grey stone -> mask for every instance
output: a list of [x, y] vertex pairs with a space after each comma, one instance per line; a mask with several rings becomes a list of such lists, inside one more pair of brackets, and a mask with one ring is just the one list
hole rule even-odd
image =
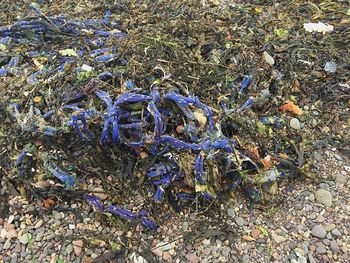
[[326, 230], [320, 225], [316, 225], [312, 228], [311, 233], [312, 235], [319, 238], [325, 238], [327, 234]]
[[231, 249], [227, 247], [224, 247], [222, 250], [222, 255], [226, 257], [228, 257], [230, 253]]
[[237, 217], [236, 219], [235, 217], [235, 221], [237, 225], [241, 227], [245, 224], [245, 220], [241, 217]]
[[347, 180], [346, 176], [342, 175], [343, 174], [338, 174], [335, 179], [338, 183], [345, 184]]
[[14, 252], [19, 253], [21, 252], [21, 247], [20, 243], [17, 243], [14, 249]]
[[34, 226], [35, 229], [39, 229], [43, 224], [44, 222], [45, 221], [41, 219], [37, 222], [36, 223]]
[[316, 252], [319, 254], [325, 254], [327, 251], [325, 245], [321, 243], [318, 247], [317, 245]]
[[328, 246], [329, 245], [331, 241], [328, 239], [324, 239], [322, 242], [326, 245]]
[[316, 191], [315, 196], [316, 202], [317, 202], [326, 206], [327, 207], [331, 207], [333, 199], [331, 194], [328, 190], [322, 189], [320, 189]]
[[338, 237], [341, 236], [341, 231], [340, 233], [339, 229], [336, 228], [332, 230], [331, 233], [336, 236]]
[[227, 211], [228, 216], [230, 217], [234, 217], [235, 215], [234, 209], [230, 208], [228, 208]]
[[6, 250], [10, 248], [11, 246], [11, 240], [9, 239], [7, 239], [4, 244], [3, 249]]
[[334, 156], [338, 161], [342, 161], [343, 160], [341, 156], [339, 154], [335, 154]]
[[68, 255], [73, 251], [73, 247], [70, 243], [68, 246], [67, 244], [66, 251], [67, 255]]
[[299, 120], [300, 119], [294, 118], [293, 117], [290, 121], [290, 127], [296, 130], [300, 130], [301, 128], [301, 124]]
[[330, 243], [330, 249], [337, 253], [340, 251], [339, 247], [336, 241], [334, 240], [333, 239]]
[[320, 183], [319, 186], [321, 189], [325, 189], [329, 188], [329, 185], [326, 183]]
[[186, 221], [184, 222], [183, 223], [183, 231], [187, 231], [189, 227], [189, 223]]
[[323, 160], [323, 156], [318, 152], [314, 152], [313, 156], [314, 154], [314, 158], [316, 161], [320, 161], [319, 162]]
[[25, 245], [26, 244], [30, 241], [32, 236], [30, 235], [32, 234], [27, 233], [25, 234], [23, 234], [19, 239], [20, 242]]

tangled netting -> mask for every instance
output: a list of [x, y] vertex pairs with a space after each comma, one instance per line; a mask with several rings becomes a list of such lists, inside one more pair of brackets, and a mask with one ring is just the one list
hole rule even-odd
[[[16, 45], [27, 45], [35, 48], [19, 56], [13, 57], [0, 70], [0, 76], [9, 78], [27, 74], [26, 84], [41, 88], [40, 93], [43, 98], [49, 97], [49, 93], [58, 93], [60, 104], [48, 102], [43, 106], [38, 99], [27, 106], [15, 101], [8, 106], [9, 112], [23, 131], [55, 137], [70, 129], [74, 130], [84, 143], [93, 146], [98, 137], [102, 146], [123, 145], [146, 152], [156, 160], [145, 174], [146, 181], [154, 186], [153, 200], [157, 203], [163, 203], [169, 195], [179, 208], [186, 204], [197, 201], [201, 204], [207, 200], [214, 200], [219, 192], [234, 190], [242, 184], [272, 182], [282, 175], [275, 167], [263, 170], [252, 160], [240, 151], [239, 140], [222, 135], [219, 112], [203, 103], [200, 99], [176, 88], [165, 90], [159, 87], [157, 81], [151, 77], [147, 80], [149, 87], [148, 91], [137, 87], [131, 78], [124, 82], [124, 92], [112, 98], [108, 92], [95, 88], [98, 83], [106, 83], [116, 77], [116, 73], [105, 69], [126, 65], [128, 61], [120, 58], [117, 47], [109, 47], [111, 38], [116, 41], [129, 36], [118, 29], [118, 23], [110, 20], [111, 14], [108, 10], [103, 20], [69, 20], [63, 17], [47, 17], [35, 5], [31, 5], [37, 16], [0, 29], [0, 42], [4, 51]], [[100, 198], [92, 194], [85, 194], [86, 199], [99, 211], [118, 215], [128, 220], [139, 220], [146, 227], [153, 230], [159, 226], [145, 209], [135, 213], [116, 205], [105, 206]], [[67, 189], [75, 189], [78, 179], [47, 157], [44, 164], [47, 171], [63, 183]], [[52, 83], [60, 81], [63, 87], [69, 75], [75, 82], [75, 89], [83, 85], [88, 92], [71, 92], [62, 88], [60, 96], [57, 91], [46, 88]], [[173, 153], [184, 151], [194, 157], [193, 171], [185, 170]], [[248, 109], [255, 100], [250, 97], [239, 107], [230, 110], [223, 100], [220, 104], [222, 108], [220, 112], [239, 113]], [[21, 176], [24, 172], [24, 162], [34, 154], [28, 147], [16, 159], [16, 166]], [[70, 48], [58, 51], [52, 50], [38, 51], [34, 49], [44, 43], [65, 44], [70, 43]], [[251, 81], [251, 76], [245, 76], [235, 88], [238, 93], [243, 94]], [[276, 120], [263, 117], [261, 121], [268, 124]], [[97, 135], [91, 127], [97, 124], [101, 135]], [[188, 174], [194, 175], [189, 182]], [[33, 62], [37, 69], [33, 71]]]

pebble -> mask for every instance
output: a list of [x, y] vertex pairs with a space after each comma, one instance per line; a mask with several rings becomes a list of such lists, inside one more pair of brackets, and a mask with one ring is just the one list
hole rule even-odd
[[301, 124], [299, 120], [300, 119], [294, 118], [293, 117], [290, 121], [290, 127], [296, 130], [300, 130], [301, 128]]
[[338, 183], [344, 184], [348, 181], [347, 180], [346, 176], [342, 175], [343, 174], [338, 174], [335, 179]]
[[3, 249], [6, 250], [10, 248], [11, 246], [11, 240], [9, 239], [7, 239], [4, 244]]
[[252, 237], [256, 239], [257, 238], [258, 238], [261, 233], [262, 232], [258, 229], [256, 228], [252, 230], [251, 235]]
[[68, 256], [73, 250], [73, 248], [72, 244], [68, 244], [66, 248], [66, 252]]
[[[160, 242], [157, 244], [157, 248], [158, 247], [163, 251], [167, 251], [171, 249], [172, 249], [172, 244], [167, 242]], [[209, 242], [210, 244], [210, 241]]]
[[152, 253], [159, 257], [163, 257], [163, 250], [159, 248], [156, 248], [152, 250]]
[[235, 217], [235, 221], [237, 225], [241, 227], [245, 224], [245, 220], [241, 217], [237, 217], [236, 219]]
[[226, 257], [228, 257], [230, 253], [231, 249], [227, 247], [224, 247], [222, 250], [222, 255]]
[[323, 156], [318, 152], [314, 152], [314, 154], [313, 155], [315, 160], [319, 162], [321, 162], [323, 158]]
[[184, 222], [183, 223], [183, 229], [184, 231], [188, 231], [189, 225], [190, 224], [186, 221]]
[[12, 215], [10, 215], [8, 219], [8, 223], [10, 224], [14, 221], [15, 217]]
[[327, 234], [327, 231], [323, 228], [324, 227], [320, 225], [316, 225], [312, 228], [311, 233], [312, 235], [319, 238], [325, 238]]
[[340, 233], [339, 229], [335, 228], [331, 231], [332, 234], [338, 237], [342, 236], [341, 235], [341, 231]]
[[273, 240], [277, 243], [278, 243], [278, 244], [283, 242], [286, 241], [286, 238], [282, 236], [275, 233], [273, 233], [272, 236]]
[[31, 240], [32, 236], [30, 233], [25, 233], [27, 234], [23, 234], [19, 239], [20, 242], [25, 245], [26, 244]]
[[335, 154], [334, 156], [338, 161], [342, 161], [343, 160], [341, 156], [339, 154]]
[[315, 196], [316, 202], [317, 202], [326, 206], [327, 207], [331, 207], [332, 205], [332, 195], [328, 190], [322, 189], [320, 189], [315, 192]]
[[325, 224], [324, 227], [324, 229], [328, 232], [334, 229], [336, 226], [335, 224], [329, 223], [330, 224]]
[[190, 263], [198, 263], [200, 262], [200, 258], [194, 253], [189, 253], [191, 254], [186, 254], [185, 257]]
[[337, 253], [340, 251], [339, 247], [336, 241], [334, 240], [333, 240], [330, 242], [330, 246], [331, 250], [332, 250]]
[[94, 192], [98, 192], [94, 194], [94, 195], [98, 197], [102, 200], [104, 200], [108, 198], [108, 195], [104, 193], [106, 191], [102, 190], [104, 189], [100, 187], [96, 187], [95, 189], [94, 187]]
[[166, 252], [163, 253], [163, 259], [166, 261], [170, 261], [172, 257], [170, 253], [166, 251]]
[[228, 208], [227, 211], [228, 216], [230, 217], [234, 217], [235, 216], [235, 212], [234, 209], [230, 208]]
[[34, 226], [35, 229], [39, 229], [43, 224], [43, 222], [44, 222], [41, 218]]
[[316, 252], [319, 254], [325, 254], [327, 251], [325, 245], [322, 243], [320, 243], [317, 247]]
[[317, 263], [312, 254], [310, 252], [308, 255], [309, 263]]
[[73, 249], [76, 256], [79, 256], [81, 254], [83, 245], [83, 241], [81, 240], [73, 240], [72, 245], [73, 245]]

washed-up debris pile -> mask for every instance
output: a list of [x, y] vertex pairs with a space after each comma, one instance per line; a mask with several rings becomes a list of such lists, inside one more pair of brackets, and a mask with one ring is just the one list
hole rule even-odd
[[[0, 48], [5, 55], [1, 60], [0, 77], [5, 78], [25, 78], [25, 84], [33, 91], [25, 95], [27, 99], [9, 98], [7, 108], [10, 118], [20, 129], [21, 136], [28, 139], [22, 152], [18, 155], [15, 165], [17, 176], [27, 178], [32, 182], [38, 175], [36, 165], [45, 171], [44, 177], [55, 176], [70, 192], [81, 188], [82, 179], [78, 177], [66, 167], [62, 168], [59, 158], [50, 156], [50, 152], [41, 152], [45, 143], [51, 146], [59, 142], [64, 138], [73, 141], [77, 135], [85, 147], [113, 149], [119, 147], [136, 154], [137, 158], [149, 161], [142, 169], [143, 183], [152, 186], [152, 197], [155, 204], [169, 203], [174, 211], [178, 211], [186, 204], [198, 203], [201, 207], [206, 202], [215, 200], [221, 193], [228, 193], [241, 186], [271, 184], [284, 175], [278, 169], [278, 161], [270, 156], [261, 159], [254, 149], [245, 151], [237, 138], [233, 135], [234, 123], [228, 123], [228, 116], [234, 115], [244, 118], [245, 114], [254, 103], [255, 97], [247, 97], [244, 103], [232, 108], [232, 103], [227, 103], [228, 98], [221, 98], [219, 102], [221, 109], [215, 109], [207, 105], [184, 89], [177, 87], [166, 89], [158, 85], [159, 79], [151, 74], [144, 82], [146, 86], [139, 88], [131, 78], [122, 79], [118, 70], [129, 62], [118, 53], [118, 40], [129, 37], [119, 27], [117, 22], [111, 20], [111, 13], [107, 10], [104, 19], [70, 20], [62, 16], [56, 17], [48, 17], [41, 12], [36, 5], [31, 5], [36, 17], [20, 21], [10, 26], [0, 28]], [[160, 222], [155, 214], [142, 209], [137, 212], [132, 212], [112, 203], [108, 204], [92, 193], [85, 193], [86, 199], [99, 211], [118, 215], [128, 220], [139, 220], [147, 228], [155, 230]], [[232, 82], [232, 90], [243, 97], [252, 80], [252, 76], [246, 76]], [[285, 122], [278, 117], [261, 116], [260, 121], [264, 125], [280, 127]], [[22, 50], [19, 55], [11, 56], [11, 50], [18, 50], [19, 46]], [[251, 187], [252, 195], [259, 195], [258, 191]], [[38, 147], [35, 143], [39, 138], [42, 142]], [[184, 162], [191, 165], [183, 166]]]

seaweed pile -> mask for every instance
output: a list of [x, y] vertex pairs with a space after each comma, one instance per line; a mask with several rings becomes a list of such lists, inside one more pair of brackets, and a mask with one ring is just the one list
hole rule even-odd
[[[142, 88], [131, 78], [123, 78], [121, 72], [128, 62], [118, 50], [118, 42], [128, 37], [119, 24], [111, 19], [111, 12], [107, 11], [103, 19], [71, 20], [62, 16], [54, 17], [47, 16], [41, 12], [37, 5], [31, 4], [35, 16], [5, 27], [0, 28], [0, 48], [4, 52], [21, 48], [20, 56], [11, 56], [11, 52], [1, 58], [0, 78], [21, 80], [32, 90], [24, 100], [8, 97], [6, 103], [6, 123], [15, 125], [23, 147], [16, 159], [12, 179], [22, 183], [28, 181], [37, 194], [51, 195], [42, 182], [51, 178], [57, 195], [63, 196], [73, 192], [80, 192], [99, 211], [118, 215], [127, 220], [139, 220], [147, 228], [155, 230], [161, 222], [159, 205], [168, 204], [173, 211], [179, 211], [187, 205], [195, 203], [201, 207], [241, 187], [253, 198], [259, 198], [258, 187], [264, 184], [273, 185], [280, 178], [287, 177], [281, 159], [268, 155], [261, 159], [256, 149], [244, 149], [235, 133], [238, 126], [234, 121], [246, 118], [246, 114], [255, 102], [262, 103], [269, 94], [261, 93], [259, 97], [247, 96], [246, 91], [254, 78], [250, 74], [233, 79], [230, 87], [237, 97], [245, 99], [240, 106], [233, 98], [222, 96], [218, 99], [220, 108], [216, 109], [207, 105], [181, 85], [175, 83], [169, 87], [158, 85], [169, 77], [161, 67], [155, 67], [142, 82]], [[123, 206], [114, 204], [115, 198], [107, 201], [84, 185], [96, 168], [89, 168], [88, 163], [98, 163], [96, 152], [122, 166], [121, 177], [117, 178], [119, 190], [125, 183], [130, 184], [130, 175], [136, 176], [147, 191], [145, 199], [152, 195], [153, 204], [148, 204], [148, 210], [138, 207], [130, 211]], [[258, 121], [265, 127], [281, 127], [285, 122], [277, 116], [261, 116]], [[80, 179], [79, 174], [86, 174]], [[100, 175], [104, 180], [107, 176]]]

